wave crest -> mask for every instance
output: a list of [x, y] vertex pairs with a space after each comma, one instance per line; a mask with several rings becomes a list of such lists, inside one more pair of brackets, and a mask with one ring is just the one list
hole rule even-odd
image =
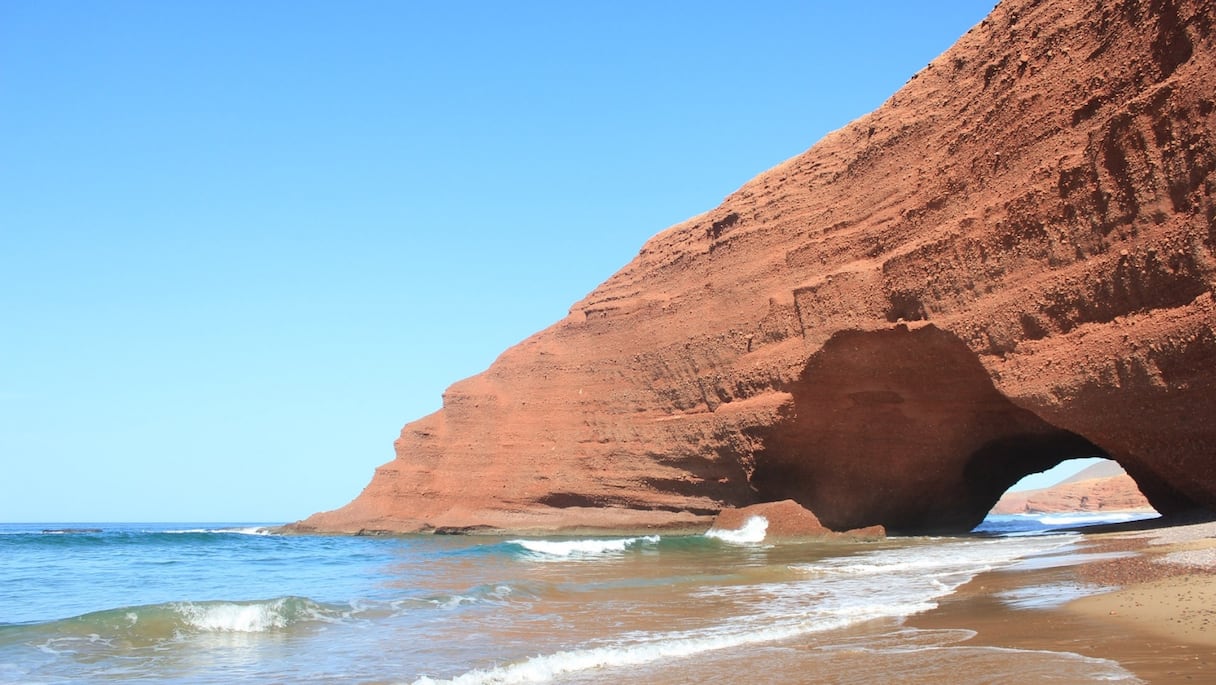
[[82, 639], [95, 643], [119, 643], [137, 646], [155, 644], [191, 635], [210, 633], [263, 633], [289, 629], [297, 625], [338, 622], [349, 616], [350, 610], [324, 606], [307, 598], [287, 596], [267, 600], [178, 602], [117, 608], [39, 624], [4, 626], [10, 637], [26, 640], [46, 639], [56, 643], [63, 641], [74, 643]]
[[224, 601], [176, 603], [169, 606], [179, 615], [184, 626], [202, 632], [232, 632], [255, 633], [283, 629], [294, 624], [311, 621], [329, 621], [333, 619], [322, 606], [305, 598], [295, 597], [283, 597], [265, 601], [231, 602]]
[[1038, 520], [1041, 524], [1049, 526], [1072, 525], [1094, 525], [1104, 523], [1118, 523], [1141, 519], [1146, 517], [1138, 512], [1077, 512], [1067, 514], [1063, 513], [1040, 516]]
[[748, 518], [739, 529], [732, 530], [713, 528], [706, 532], [704, 536], [718, 539], [732, 544], [746, 544], [763, 542], [767, 534], [768, 520], [762, 516], [756, 515]]
[[626, 538], [561, 540], [532, 540], [522, 539], [508, 540], [507, 544], [516, 545], [535, 555], [555, 558], [592, 557], [618, 553], [645, 544], [656, 544], [661, 540], [658, 535]]

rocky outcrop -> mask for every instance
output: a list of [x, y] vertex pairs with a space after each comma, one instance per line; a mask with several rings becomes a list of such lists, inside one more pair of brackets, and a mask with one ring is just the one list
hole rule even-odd
[[303, 530], [417, 530], [478, 525], [502, 529], [705, 528], [720, 509], [792, 498], [836, 531], [880, 524], [895, 532], [963, 531], [978, 523], [1006, 489], [1023, 477], [1071, 457], [1106, 456], [1119, 461], [1161, 513], [1216, 507], [1216, 201], [1214, 0], [1007, 0], [877, 110], [822, 139], [815, 147], [755, 178], [714, 209], [654, 236], [631, 262], [571, 309], [568, 317], [508, 350], [486, 372], [449, 387], [440, 411], [403, 428], [396, 455], [351, 504], [300, 523]]
[[[790, 499], [781, 501], [757, 504], [746, 507], [725, 509], [718, 514], [709, 532], [710, 535], [731, 539], [733, 534], [744, 533], [745, 541], [755, 542], [762, 541], [768, 542], [814, 540], [844, 540], [848, 541], [880, 539], [885, 537], [885, 530], [879, 526], [840, 532], [825, 527], [813, 513]], [[746, 534], [754, 534], [754, 539], [748, 538]]]
[[1104, 511], [1145, 511], [1153, 509], [1129, 475], [1122, 475], [1064, 483], [1045, 489], [1006, 493], [992, 509], [992, 513], [999, 514], [1085, 512]]

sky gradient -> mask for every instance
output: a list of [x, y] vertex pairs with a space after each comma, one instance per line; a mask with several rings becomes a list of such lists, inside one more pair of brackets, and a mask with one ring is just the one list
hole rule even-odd
[[711, 209], [749, 178], [812, 146], [820, 137], [875, 108], [991, 10], [992, 0], [916, 3], [698, 2], [83, 2], [0, 0], [0, 457], [0, 521], [290, 521], [349, 502], [392, 455], [392, 443], [403, 424], [438, 409], [445, 386], [486, 368], [501, 351], [565, 316], [569, 307], [632, 258], [647, 238], [673, 224]]

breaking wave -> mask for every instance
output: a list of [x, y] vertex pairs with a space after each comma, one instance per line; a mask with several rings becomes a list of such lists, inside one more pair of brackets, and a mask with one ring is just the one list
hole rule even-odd
[[264, 526], [242, 526], [240, 527], [176, 529], [160, 531], [166, 534], [228, 534], [243, 535], [266, 536], [275, 534], [272, 527]]
[[764, 516], [750, 516], [739, 529], [733, 530], [712, 528], [705, 533], [706, 537], [715, 538], [732, 544], [748, 544], [761, 542], [766, 538], [769, 522]]
[[184, 627], [203, 632], [239, 632], [256, 633], [283, 629], [296, 624], [307, 622], [328, 622], [339, 620], [341, 616], [306, 598], [285, 597], [266, 601], [244, 602], [191, 602], [170, 604], [169, 609], [179, 617]]
[[251, 634], [288, 630], [301, 625], [339, 622], [349, 617], [350, 607], [326, 606], [304, 597], [281, 597], [267, 600], [176, 602], [119, 608], [94, 612], [75, 617], [42, 623], [0, 625], [0, 641], [45, 641], [43, 651], [51, 652], [72, 651], [71, 645], [82, 640], [94, 644], [152, 645], [189, 636], [210, 633]]
[[1137, 512], [1096, 512], [1094, 513], [1081, 513], [1062, 515], [1050, 515], [1038, 517], [1039, 522], [1047, 526], [1090, 525], [1105, 523], [1117, 523], [1141, 519], [1156, 516], [1156, 514], [1145, 514]]
[[521, 539], [509, 540], [506, 544], [520, 547], [530, 553], [541, 557], [558, 558], [594, 557], [612, 554], [618, 554], [630, 549], [645, 545], [659, 544], [660, 536], [644, 536], [640, 537], [598, 539], [555, 540], [533, 540]]

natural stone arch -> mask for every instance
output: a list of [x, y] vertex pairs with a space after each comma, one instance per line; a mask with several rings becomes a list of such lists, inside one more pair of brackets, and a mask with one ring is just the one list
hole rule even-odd
[[[760, 500], [793, 499], [815, 512], [828, 528], [842, 530], [880, 524], [897, 533], [966, 532], [975, 527], [1007, 489], [1026, 475], [1043, 471], [1071, 458], [1110, 455], [1091, 439], [1051, 424], [1001, 395], [974, 353], [955, 335], [929, 324], [912, 329], [902, 325], [878, 331], [843, 331], [833, 336], [808, 361], [799, 379], [788, 389], [794, 399], [786, 416], [765, 433], [763, 450], [757, 455], [752, 481]], [[1195, 506], [1144, 473], [1128, 471], [1159, 510], [1179, 510]]]

